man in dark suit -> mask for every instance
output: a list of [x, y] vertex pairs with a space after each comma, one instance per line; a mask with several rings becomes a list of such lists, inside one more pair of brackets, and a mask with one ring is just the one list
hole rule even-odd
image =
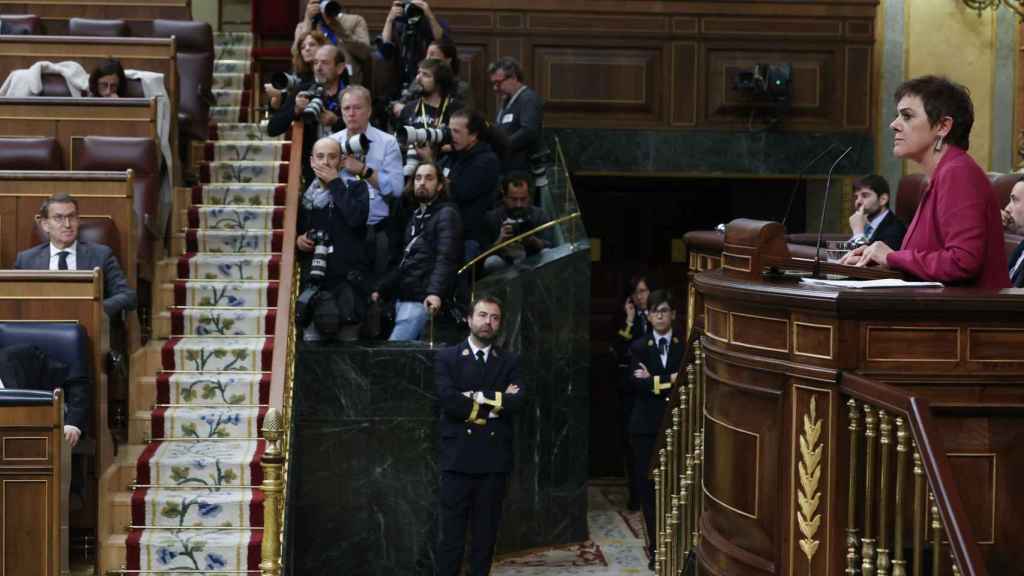
[[513, 417], [526, 402], [526, 393], [520, 383], [518, 356], [498, 348], [494, 343], [502, 318], [501, 303], [494, 297], [482, 296], [475, 299], [468, 321], [471, 333], [468, 339], [439, 353], [434, 364], [441, 410], [439, 467], [441, 471], [440, 492], [441, 530], [436, 572], [441, 576], [455, 576], [461, 572], [467, 525], [472, 528], [469, 568], [470, 576], [484, 576], [489, 573], [509, 474], [513, 464]]
[[894, 250], [900, 250], [906, 227], [889, 208], [891, 196], [887, 182], [881, 175], [869, 174], [854, 182], [855, 211], [848, 220], [853, 234], [848, 242], [852, 246], [865, 245], [875, 241], [881, 241]]
[[[1004, 223], [1007, 219], [1005, 215], [1008, 215], [1016, 230], [1024, 230], [1024, 177], [1012, 187], [1008, 204], [1004, 210]], [[1024, 241], [1020, 241], [1009, 261], [1009, 270], [1011, 285], [1016, 288], [1024, 288]], [[1003, 228], [1007, 228], [1005, 222]]]
[[136, 292], [130, 287], [120, 266], [111, 249], [104, 245], [78, 241], [79, 221], [78, 203], [71, 195], [59, 192], [43, 202], [36, 220], [47, 234], [50, 241], [21, 252], [16, 256], [15, 269], [38, 270], [90, 270], [97, 267], [102, 268], [104, 283], [104, 308], [107, 316], [116, 317], [123, 311], [135, 310], [137, 303]]
[[662, 418], [669, 403], [683, 357], [685, 343], [671, 330], [676, 315], [669, 291], [656, 289], [648, 298], [648, 316], [652, 330], [647, 338], [635, 340], [630, 348], [632, 383], [636, 392], [629, 430], [634, 456], [634, 478], [639, 479], [639, 494], [648, 536], [649, 567], [653, 570], [655, 545], [655, 498], [653, 481], [649, 479], [648, 471], [651, 463]]
[[539, 95], [525, 84], [525, 77], [521, 66], [517, 60], [503, 56], [489, 66], [490, 79], [494, 90], [502, 99], [502, 105], [497, 114], [495, 125], [503, 131], [508, 140], [504, 158], [502, 164], [502, 172], [506, 173], [515, 170], [530, 171], [531, 158], [546, 150], [542, 140], [543, 120], [543, 100]]
[[23, 345], [19, 344], [0, 348], [0, 388], [51, 391], [61, 387], [65, 392], [65, 417], [64, 436], [72, 447], [77, 443], [88, 420], [89, 406], [89, 398], [88, 379], [83, 377], [69, 378], [67, 365], [48, 357], [44, 351], [33, 345]]

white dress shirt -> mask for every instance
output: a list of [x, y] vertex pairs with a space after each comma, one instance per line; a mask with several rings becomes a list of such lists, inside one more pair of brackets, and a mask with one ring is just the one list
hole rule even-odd
[[[672, 331], [671, 329], [664, 334], [658, 334], [657, 332], [653, 332], [654, 342], [655, 340], [655, 346], [659, 348], [659, 354], [663, 368], [667, 366], [668, 353], [672, 343]], [[660, 350], [660, 342], [663, 338], [666, 343], [665, 350], [662, 354]]]
[[[367, 182], [370, 193], [370, 204], [367, 225], [374, 225], [390, 215], [386, 200], [382, 196], [399, 197], [402, 193], [404, 185], [403, 162], [401, 152], [395, 137], [370, 125], [366, 129], [365, 134], [370, 141], [369, 149], [363, 160], [367, 166], [374, 170], [379, 184], [379, 189]], [[347, 129], [330, 135], [334, 139], [343, 143], [348, 137]], [[339, 175], [347, 183], [357, 177], [342, 168]]]
[[468, 339], [468, 343], [472, 354], [474, 358], [477, 358], [477, 352], [482, 351], [484, 355], [483, 359], [485, 363], [489, 358], [490, 351], [493, 345], [488, 345], [483, 348], [479, 348], [475, 346], [472, 339]]
[[67, 270], [77, 270], [77, 260], [76, 256], [77, 252], [77, 241], [70, 246], [64, 249], [58, 248], [51, 243], [50, 246], [50, 253], [49, 270], [59, 270], [59, 258], [58, 254], [63, 251], [67, 251]]

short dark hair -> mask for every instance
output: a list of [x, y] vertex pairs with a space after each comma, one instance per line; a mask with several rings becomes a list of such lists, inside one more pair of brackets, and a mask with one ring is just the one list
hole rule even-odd
[[908, 80], [901, 84], [894, 94], [894, 98], [897, 103], [905, 96], [916, 96], [921, 99], [930, 124], [933, 128], [945, 117], [951, 117], [953, 124], [944, 141], [965, 151], [969, 150], [969, 138], [974, 120], [973, 105], [968, 88], [944, 77], [931, 75], [927, 75]]
[[61, 203], [69, 203], [75, 206], [76, 213], [79, 208], [77, 200], [68, 193], [60, 192], [52, 195], [45, 199], [42, 203], [39, 210], [39, 216], [42, 218], [49, 218], [48, 211], [50, 205]]
[[675, 306], [672, 301], [672, 295], [667, 289], [659, 289], [651, 292], [648, 298], [647, 305], [648, 303], [647, 309], [651, 311], [655, 310], [662, 304], [667, 303], [673, 311], [675, 310]]
[[525, 81], [523, 69], [518, 60], [510, 57], [501, 57], [489, 65], [488, 70], [488, 74], [492, 75], [501, 70], [509, 77], [515, 78], [521, 82]]
[[118, 78], [118, 88], [116, 92], [119, 97], [124, 97], [126, 93], [127, 83], [125, 72], [119, 60], [115, 59], [107, 59], [99, 64], [91, 73], [89, 79], [89, 90], [91, 96], [99, 96], [98, 81], [102, 76], [116, 75]]
[[532, 185], [531, 183], [532, 177], [528, 172], [521, 170], [514, 170], [505, 174], [502, 179], [502, 184], [501, 188], [503, 197], [507, 193], [512, 184], [518, 185], [522, 183], [526, 184], [531, 195], [532, 195]]
[[418, 68], [429, 71], [434, 77], [436, 85], [444, 95], [446, 97], [454, 94], [456, 85], [455, 77], [451, 68], [445, 61], [434, 58], [426, 58], [420, 62]]
[[470, 308], [470, 314], [472, 314], [478, 304], [485, 303], [496, 305], [503, 313], [503, 303], [499, 298], [493, 295], [484, 293], [486, 294], [480, 294], [475, 297]]
[[436, 45], [445, 57], [450, 60], [449, 66], [450, 65], [453, 75], [457, 77], [459, 73], [460, 63], [458, 56], [456, 44], [448, 36], [443, 36], [439, 39], [436, 39], [430, 43]]
[[891, 196], [889, 187], [885, 178], [877, 174], [867, 174], [854, 181], [853, 186], [854, 191], [861, 189], [869, 189], [875, 192], [878, 196], [887, 195]]

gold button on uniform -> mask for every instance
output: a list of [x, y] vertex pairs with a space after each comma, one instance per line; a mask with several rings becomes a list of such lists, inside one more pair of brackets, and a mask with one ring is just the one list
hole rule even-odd
[[491, 431], [490, 436], [494, 437], [492, 436], [495, 436], [495, 434], [496, 433], [492, 432]]
[[468, 429], [466, 430], [467, 434], [472, 434], [472, 433], [471, 429]]

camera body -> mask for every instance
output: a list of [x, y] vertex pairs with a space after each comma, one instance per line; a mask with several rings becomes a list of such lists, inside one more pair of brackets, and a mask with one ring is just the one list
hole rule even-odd
[[322, 0], [320, 3], [320, 13], [313, 18], [314, 22], [317, 23], [322, 22], [325, 18], [335, 20], [341, 15], [342, 11], [340, 3], [336, 0]]
[[308, 94], [310, 101], [301, 113], [302, 117], [305, 121], [312, 122], [319, 122], [319, 118], [326, 106], [323, 100], [325, 92], [324, 88], [321, 84], [316, 84], [309, 90], [303, 93]]
[[318, 283], [324, 279], [326, 275], [328, 263], [327, 258], [332, 250], [332, 241], [328, 232], [320, 229], [311, 229], [306, 232], [307, 238], [314, 244], [313, 255], [310, 263], [309, 276], [310, 280], [314, 283]]
[[[405, 18], [408, 26], [405, 31], [406, 34], [410, 34], [409, 28], [415, 26], [424, 15], [423, 11], [418, 5], [413, 4], [411, 0], [402, 0], [403, 8], [403, 15]], [[415, 35], [415, 30], [410, 33]]]

